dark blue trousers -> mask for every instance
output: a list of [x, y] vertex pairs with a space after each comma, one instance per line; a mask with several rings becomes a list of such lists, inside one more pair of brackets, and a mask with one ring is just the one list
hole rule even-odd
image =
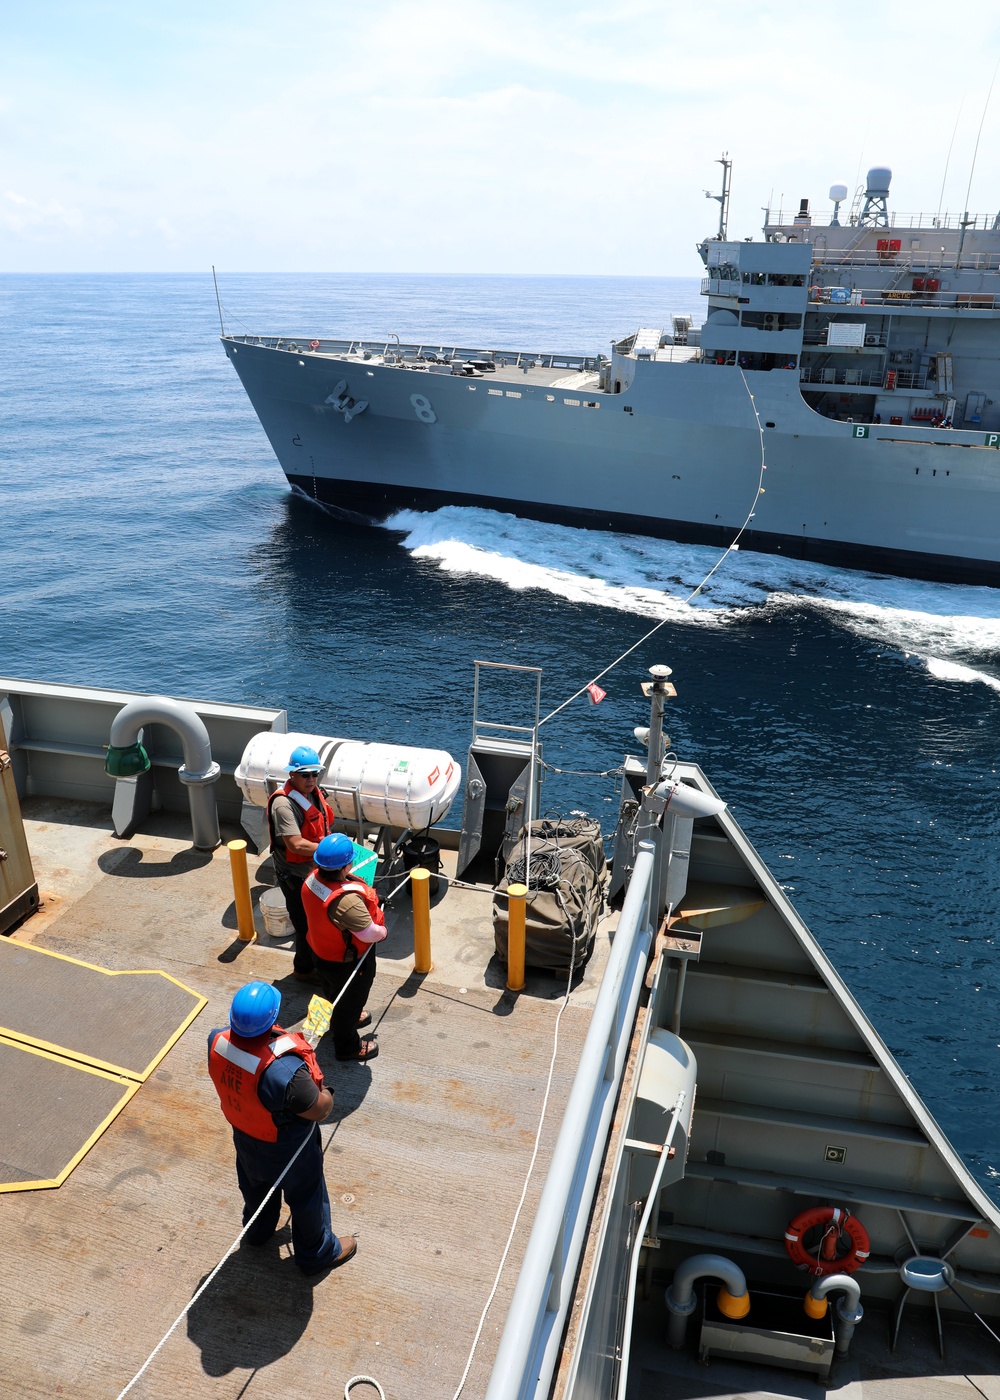
[[[296, 1264], [308, 1275], [329, 1267], [341, 1252], [340, 1242], [332, 1230], [329, 1198], [324, 1176], [320, 1137], [316, 1124], [308, 1128], [309, 1141], [246, 1237], [249, 1244], [263, 1245], [277, 1229], [283, 1195], [291, 1213], [292, 1245]], [[265, 1142], [250, 1137], [234, 1128], [233, 1135], [236, 1150], [238, 1183], [244, 1201], [243, 1224], [250, 1220], [302, 1140], [302, 1134], [280, 1135], [277, 1142]]]

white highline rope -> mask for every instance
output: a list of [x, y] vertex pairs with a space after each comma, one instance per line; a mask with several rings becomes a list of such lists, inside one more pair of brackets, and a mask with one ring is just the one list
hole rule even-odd
[[526, 1197], [539, 1149], [541, 1135], [544, 1124], [558, 1050], [559, 1025], [563, 1014], [569, 1003], [575, 966], [576, 941], [574, 936], [572, 943], [573, 950], [566, 992], [555, 1022], [553, 1048], [538, 1126], [532, 1153], [520, 1198], [514, 1216], [509, 1235], [501, 1257], [494, 1283], [482, 1312], [463, 1374], [452, 1400], [459, 1400], [466, 1383], [487, 1316], [499, 1286]]
[[[762, 483], [766, 466], [764, 448], [763, 427], [751, 392], [747, 383], [743, 369], [739, 366], [739, 371], [751, 403], [760, 437], [761, 457], [758, 485], [754, 498], [754, 503], [736, 534], [724, 552], [693, 591], [683, 601], [685, 605], [691, 602], [700, 592], [733, 551], [738, 548], [740, 540], [754, 515], [757, 502], [764, 489]], [[599, 681], [648, 640], [673, 618], [665, 617], [636, 642], [589, 681], [538, 722], [539, 726], [547, 722], [586, 692], [590, 686]]]
[[[140, 1369], [119, 1393], [115, 1400], [122, 1400], [141, 1377], [189, 1311], [210, 1285], [227, 1260], [238, 1247], [247, 1232], [258, 1218], [306, 1145], [312, 1140], [314, 1134], [310, 1131], [265, 1196], [260, 1206], [229, 1247], [213, 1270], [189, 1301], [145, 1361]], [[344, 994], [374, 945], [369, 945], [368, 950], [360, 959], [331, 1006], [335, 1007]], [[319, 1131], [319, 1123], [314, 1126]]]

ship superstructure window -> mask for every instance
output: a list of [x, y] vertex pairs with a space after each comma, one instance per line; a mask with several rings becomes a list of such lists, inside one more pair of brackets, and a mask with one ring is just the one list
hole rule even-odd
[[741, 326], [765, 330], [796, 330], [801, 328], [802, 322], [802, 315], [795, 313], [786, 313], [751, 311], [743, 311], [740, 316]]

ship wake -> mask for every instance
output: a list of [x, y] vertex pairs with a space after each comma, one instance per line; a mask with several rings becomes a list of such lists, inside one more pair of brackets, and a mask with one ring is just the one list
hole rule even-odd
[[401, 511], [385, 522], [386, 528], [403, 533], [403, 546], [415, 558], [430, 561], [449, 574], [490, 578], [514, 590], [539, 589], [577, 604], [602, 607], [698, 627], [732, 625], [749, 609], [818, 610], [848, 630], [927, 669], [938, 680], [957, 683], [979, 682], [1000, 691], [1000, 589], [922, 582], [816, 564], [744, 550], [732, 552], [699, 593], [694, 592], [720, 558], [720, 549], [542, 523], [480, 508], [448, 507], [433, 512]]

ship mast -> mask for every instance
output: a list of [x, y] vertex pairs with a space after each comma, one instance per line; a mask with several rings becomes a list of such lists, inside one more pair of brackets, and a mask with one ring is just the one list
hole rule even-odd
[[718, 201], [720, 205], [720, 213], [718, 239], [724, 241], [727, 235], [728, 214], [730, 187], [730, 177], [732, 162], [725, 151], [722, 156], [716, 161], [723, 166], [722, 189], [721, 194], [713, 194], [710, 190], [705, 190], [706, 197]]

